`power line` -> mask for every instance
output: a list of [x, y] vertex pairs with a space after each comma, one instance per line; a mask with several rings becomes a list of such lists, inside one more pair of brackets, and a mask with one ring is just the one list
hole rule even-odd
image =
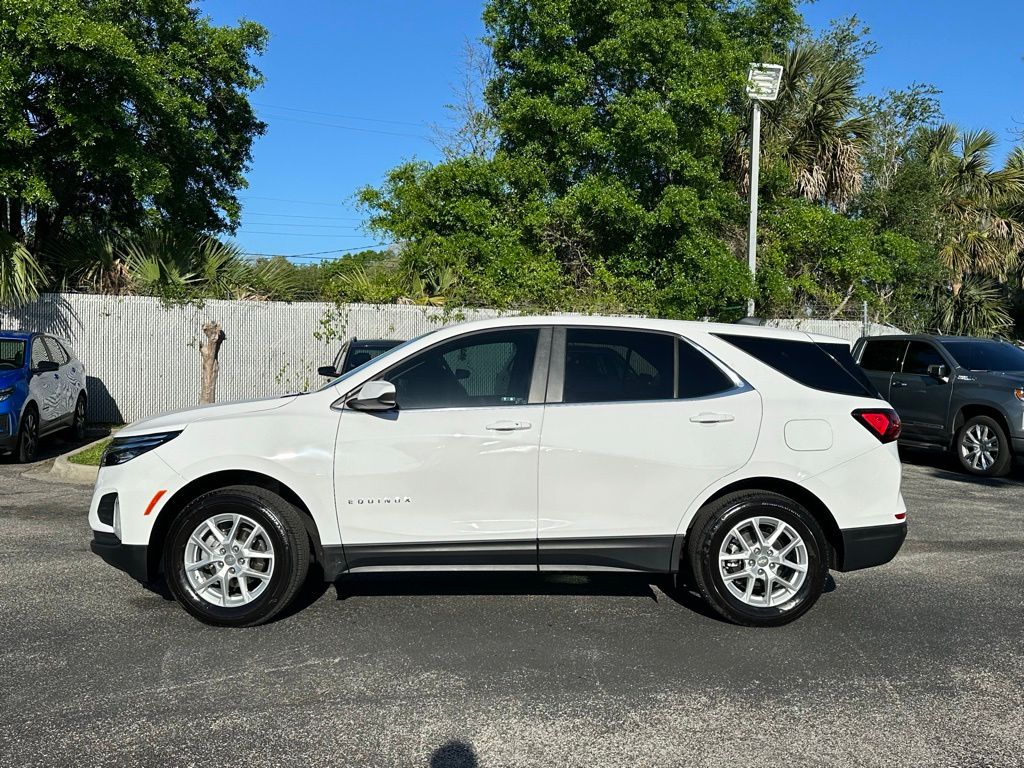
[[247, 230], [244, 234], [254, 234], [289, 237], [329, 237], [350, 238], [363, 237], [363, 235], [349, 234], [319, 233], [307, 233], [277, 232], [253, 230]]
[[241, 254], [245, 256], [273, 258], [273, 257], [296, 258], [307, 258], [324, 255], [348, 253], [356, 251], [368, 250], [380, 247], [390, 247], [391, 244], [385, 243], [373, 243], [368, 245], [342, 249], [337, 249], [312, 252], [305, 252], [294, 254], [270, 253], [260, 253], [248, 252]]
[[414, 134], [402, 132], [388, 131], [376, 129], [347, 126], [337, 124], [278, 115], [260, 115], [268, 119], [283, 120], [298, 123], [327, 127], [343, 130], [365, 133], [369, 133], [402, 137], [410, 137], [419, 139], [425, 141], [430, 141], [428, 137], [418, 134]]
[[284, 214], [269, 212], [243, 212], [243, 216], [267, 216], [283, 218], [306, 219], [341, 221], [355, 221], [362, 222], [366, 219], [359, 217], [345, 217], [323, 216], [306, 215]]
[[312, 201], [280, 198], [250, 195], [239, 195], [240, 199], [249, 199], [291, 203], [307, 205], [314, 205], [328, 207], [342, 207], [341, 203], [335, 202]]
[[427, 127], [425, 123], [390, 119], [376, 118], [348, 114], [336, 113], [284, 106], [258, 102], [251, 102], [256, 106], [265, 108], [309, 114], [346, 119], [410, 126], [422, 128]]
[[270, 221], [264, 222], [260, 221], [250, 222], [257, 226], [263, 225], [287, 227], [292, 228], [316, 228], [333, 229], [354, 230], [363, 229], [358, 225], [317, 224], [305, 223], [298, 223], [274, 221]]

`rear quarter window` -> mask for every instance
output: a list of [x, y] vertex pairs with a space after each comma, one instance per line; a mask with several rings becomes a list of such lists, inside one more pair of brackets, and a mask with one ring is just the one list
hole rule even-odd
[[817, 343], [810, 341], [726, 334], [715, 335], [802, 385], [822, 391], [854, 396], [879, 398], [877, 391], [853, 360], [848, 347], [841, 343]]

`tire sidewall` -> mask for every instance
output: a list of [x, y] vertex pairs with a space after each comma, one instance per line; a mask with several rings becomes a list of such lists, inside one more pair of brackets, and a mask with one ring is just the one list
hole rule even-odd
[[[713, 598], [725, 607], [728, 613], [746, 623], [770, 626], [790, 622], [811, 608], [822, 591], [827, 570], [824, 553], [825, 549], [820, 530], [809, 514], [780, 498], [757, 500], [741, 500], [727, 507], [707, 530], [708, 539], [703, 546], [702, 565], [707, 575], [705, 582], [714, 593]], [[729, 592], [720, 574], [718, 556], [722, 543], [732, 528], [744, 520], [762, 515], [776, 518], [792, 526], [804, 541], [808, 555], [808, 571], [799, 591], [780, 606], [764, 608], [747, 605]]]
[[82, 440], [85, 436], [86, 411], [87, 403], [85, 395], [79, 395], [75, 408], [71, 430], [72, 437], [76, 440]]
[[[1012, 460], [1008, 438], [1004, 429], [996, 420], [988, 416], [975, 416], [965, 421], [957, 433], [954, 450], [959, 464], [968, 473], [982, 477], [994, 477], [1006, 473]], [[968, 429], [975, 424], [982, 424], [992, 429], [997, 438], [999, 445], [999, 454], [993, 465], [986, 470], [976, 469], [967, 463], [961, 449], [964, 437]]]
[[[33, 461], [38, 453], [39, 433], [39, 417], [37, 412], [33, 406], [24, 411], [22, 418], [17, 447], [17, 458], [20, 463], [29, 463]], [[28, 432], [28, 423], [33, 424], [34, 438], [34, 448], [30, 453], [26, 451], [26, 439]]]
[[[164, 570], [168, 585], [175, 597], [189, 613], [207, 623], [225, 626], [243, 626], [259, 622], [278, 611], [288, 591], [296, 566], [295, 557], [287, 526], [276, 510], [256, 496], [230, 491], [217, 491], [202, 496], [190, 503], [173, 524], [164, 550]], [[216, 606], [202, 598], [193, 587], [185, 573], [184, 554], [190, 534], [205, 520], [224, 513], [243, 514], [259, 523], [265, 530], [274, 548], [274, 571], [268, 586], [258, 598], [247, 605], [236, 607]]]

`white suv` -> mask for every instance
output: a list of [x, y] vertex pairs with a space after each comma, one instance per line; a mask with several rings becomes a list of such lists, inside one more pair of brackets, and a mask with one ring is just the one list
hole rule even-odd
[[142, 421], [118, 433], [102, 461], [90, 513], [94, 552], [144, 583], [163, 578], [187, 611], [207, 623], [245, 627], [267, 621], [292, 601], [314, 561], [329, 582], [348, 572], [416, 569], [639, 572], [675, 574], [696, 588], [719, 614], [745, 625], [779, 625], [804, 614], [820, 596], [828, 569], [849, 570], [884, 564], [894, 557], [907, 534], [897, 447], [900, 420], [852, 361], [847, 343], [827, 337], [747, 326], [615, 318], [519, 317], [446, 327], [408, 342], [308, 394], [201, 408]]

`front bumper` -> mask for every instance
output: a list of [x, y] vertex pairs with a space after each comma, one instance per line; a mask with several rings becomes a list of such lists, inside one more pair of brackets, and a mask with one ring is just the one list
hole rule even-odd
[[94, 531], [94, 537], [91, 543], [91, 550], [108, 564], [125, 572], [138, 581], [144, 584], [151, 582], [149, 567], [148, 547], [144, 545], [125, 545], [112, 533]]
[[843, 549], [838, 571], [852, 571], [882, 565], [891, 561], [899, 551], [907, 535], [907, 524], [903, 522], [898, 524], [866, 527], [841, 530]]

